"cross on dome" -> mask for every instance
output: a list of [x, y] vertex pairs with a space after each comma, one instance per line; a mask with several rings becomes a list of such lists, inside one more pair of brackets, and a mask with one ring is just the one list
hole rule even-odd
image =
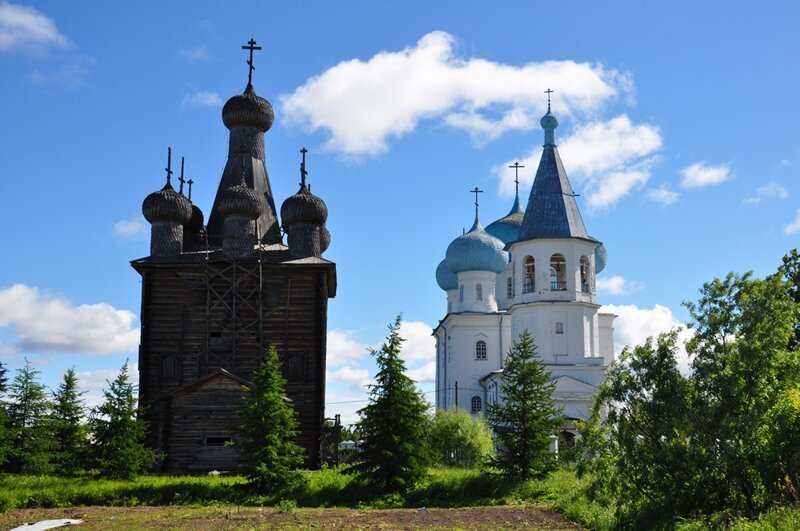
[[186, 182], [184, 178], [184, 165], [185, 157], [181, 157], [181, 170], [179, 180], [180, 184], [179, 189], [179, 193], [183, 193], [184, 183]]
[[550, 96], [554, 91], [548, 88], [546, 91], [543, 92], [547, 94], [548, 108], [548, 112], [550, 112], [551, 99]]
[[241, 47], [243, 49], [249, 50], [249, 59], [247, 63], [249, 67], [248, 86], [252, 84], [252, 78], [254, 67], [253, 61], [254, 55], [254, 51], [258, 50], [262, 50], [262, 46], [256, 46], [256, 42], [251, 35], [251, 39], [247, 43], [247, 45]]
[[519, 185], [518, 170], [525, 167], [524, 165], [520, 165], [517, 161], [512, 165], [508, 166], [508, 168], [514, 168], [515, 170], [515, 180], [516, 192], [518, 195], [519, 189]]
[[307, 174], [306, 167], [306, 155], [308, 151], [304, 146], [300, 151], [302, 155], [301, 168], [301, 187], [306, 187], [306, 178]]
[[479, 193], [483, 193], [483, 190], [481, 190], [477, 187], [476, 187], [472, 190], [470, 190], [470, 193], [474, 193], [475, 195], [476, 222], [477, 224], [478, 216], [478, 212], [479, 206], [478, 195]]
[[167, 184], [170, 184], [171, 180], [171, 176], [173, 172], [171, 169], [171, 147], [168, 147], [168, 161], [167, 166], [165, 169], [167, 173]]
[[191, 178], [187, 180], [188, 188], [188, 199], [191, 200], [192, 190], [192, 186], [194, 181]]

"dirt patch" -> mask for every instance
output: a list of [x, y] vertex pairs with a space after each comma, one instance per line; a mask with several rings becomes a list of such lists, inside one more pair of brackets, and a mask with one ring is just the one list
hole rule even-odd
[[308, 509], [302, 508], [281, 512], [274, 508], [200, 507], [84, 507], [60, 509], [19, 509], [0, 515], [0, 528], [9, 529], [27, 522], [60, 518], [80, 518], [86, 522], [75, 529], [187, 529], [326, 529], [337, 530], [368, 529], [522, 529], [582, 529], [557, 513], [538, 507], [509, 506], [447, 509], [391, 509], [387, 510], [365, 509]]

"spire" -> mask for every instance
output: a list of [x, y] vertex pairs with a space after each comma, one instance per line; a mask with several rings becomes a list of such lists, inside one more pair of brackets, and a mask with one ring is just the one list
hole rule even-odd
[[555, 145], [554, 136], [554, 132], [558, 125], [558, 121], [555, 116], [551, 112], [551, 103], [550, 96], [554, 91], [548, 88], [545, 92], [547, 94], [548, 102], [548, 107], [547, 112], [541, 119], [540, 123], [545, 132], [545, 139], [544, 146]]
[[477, 229], [482, 229], [479, 220], [479, 207], [478, 194], [484, 192], [477, 187], [469, 192], [475, 194], [475, 220], [473, 226], [470, 230], [470, 232]]

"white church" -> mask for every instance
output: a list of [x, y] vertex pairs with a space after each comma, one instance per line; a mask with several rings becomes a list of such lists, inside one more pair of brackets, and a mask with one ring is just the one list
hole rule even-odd
[[437, 284], [447, 293], [447, 313], [433, 332], [436, 339], [436, 408], [447, 410], [461, 408], [476, 414], [485, 413], [486, 405], [502, 399], [499, 392], [504, 360], [513, 341], [526, 329], [533, 335], [541, 359], [555, 382], [555, 402], [563, 408], [565, 419], [562, 434], [570, 441], [575, 435], [573, 420], [588, 420], [593, 397], [613, 359], [613, 314], [600, 313], [596, 299], [595, 276], [605, 267], [606, 255], [604, 245], [587, 232], [555, 143], [555, 130], [559, 123], [549, 109], [541, 121], [545, 134], [543, 152], [525, 211], [520, 206], [518, 186], [514, 204], [508, 215], [483, 228], [478, 219], [477, 192], [475, 222], [470, 230], [452, 241], [436, 271]]

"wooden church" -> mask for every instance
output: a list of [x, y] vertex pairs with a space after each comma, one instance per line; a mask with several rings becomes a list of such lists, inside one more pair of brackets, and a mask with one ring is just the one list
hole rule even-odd
[[[252, 84], [253, 51], [260, 49], [252, 39], [244, 49], [249, 50], [250, 77], [244, 92], [229, 99], [222, 109], [222, 121], [230, 132], [227, 161], [206, 225], [201, 209], [191, 202], [191, 180], [184, 181], [182, 169], [178, 191], [171, 184], [171, 153], [168, 158], [166, 185], [143, 200], [143, 215], [151, 225], [150, 256], [132, 261], [132, 266], [142, 276], [141, 339], [139, 354], [140, 404], [145, 407], [149, 431], [147, 444], [165, 453], [161, 471], [181, 473], [237, 469], [240, 458], [234, 445], [243, 389], [270, 347], [276, 346], [287, 382], [287, 392], [301, 424], [297, 442], [306, 450], [307, 466], [314, 468], [320, 465], [324, 423], [327, 303], [336, 293], [336, 265], [322, 257], [330, 242], [326, 203], [312, 193], [306, 182], [305, 148], [302, 152], [299, 192], [283, 201], [279, 223], [266, 165], [264, 136], [275, 120], [271, 103], [256, 94]], [[184, 195], [184, 183], [188, 183], [188, 195]]]

